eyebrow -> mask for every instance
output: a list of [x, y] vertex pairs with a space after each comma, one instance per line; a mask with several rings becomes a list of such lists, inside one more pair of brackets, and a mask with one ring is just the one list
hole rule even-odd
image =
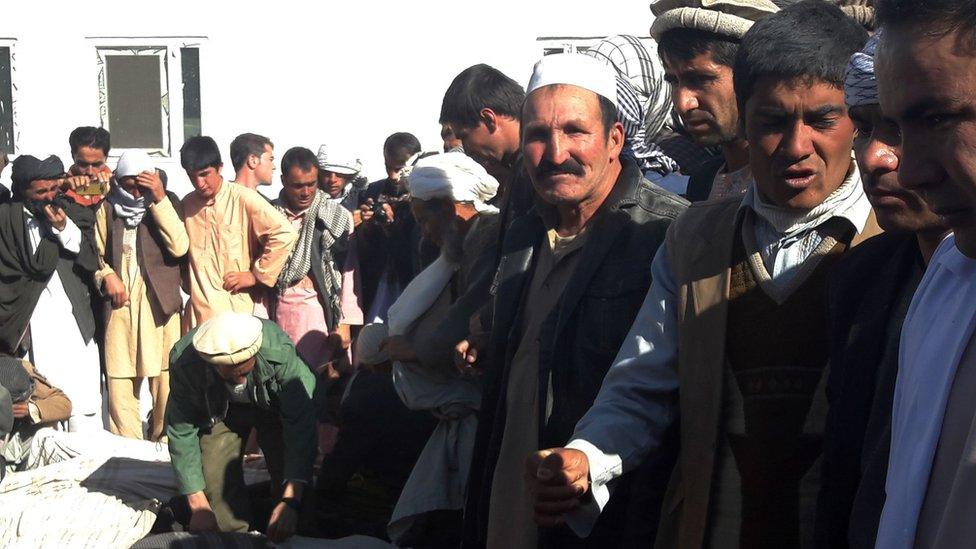
[[[826, 104], [818, 107], [811, 111], [806, 111], [802, 114], [806, 116], [812, 115], [817, 116], [827, 116], [827, 115], [843, 113], [845, 108], [843, 105], [835, 104]], [[786, 110], [780, 107], [768, 106], [760, 106], [756, 108], [756, 114], [767, 116], [783, 116], [788, 114]]]
[[917, 120], [922, 118], [931, 111], [950, 109], [954, 109], [956, 106], [952, 100], [945, 100], [937, 98], [924, 98], [915, 103], [910, 105], [903, 110], [902, 119], [907, 120]]

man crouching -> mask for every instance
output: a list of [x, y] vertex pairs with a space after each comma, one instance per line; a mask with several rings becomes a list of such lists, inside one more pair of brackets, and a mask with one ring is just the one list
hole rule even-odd
[[242, 313], [226, 312], [205, 322], [179, 340], [170, 354], [170, 398], [166, 412], [166, 431], [172, 463], [182, 494], [186, 495], [191, 514], [189, 530], [195, 532], [211, 531], [248, 532], [251, 514], [242, 468], [244, 444], [251, 429], [256, 429], [272, 480], [273, 495], [280, 496], [280, 502], [273, 508], [266, 532], [272, 541], [280, 541], [294, 534], [304, 486], [311, 478], [316, 445], [315, 432], [315, 413], [312, 397], [315, 382], [310, 370], [297, 355], [289, 337], [274, 323]]

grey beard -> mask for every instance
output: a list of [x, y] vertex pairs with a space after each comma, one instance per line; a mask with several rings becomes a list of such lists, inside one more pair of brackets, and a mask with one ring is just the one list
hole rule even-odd
[[460, 264], [463, 256], [463, 250], [464, 236], [460, 231], [456, 223], [450, 223], [443, 233], [442, 238], [441, 253], [450, 261], [455, 264]]

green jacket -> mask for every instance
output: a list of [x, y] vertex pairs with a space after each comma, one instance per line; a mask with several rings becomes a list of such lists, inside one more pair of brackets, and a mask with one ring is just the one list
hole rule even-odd
[[[263, 320], [263, 339], [254, 369], [247, 377], [247, 394], [252, 404], [270, 412], [280, 414], [285, 447], [284, 479], [310, 481], [316, 452], [316, 416], [312, 398], [315, 380], [308, 366], [299, 358], [289, 337], [274, 322]], [[197, 329], [193, 329], [179, 340], [169, 354], [170, 392], [165, 418], [171, 460], [182, 494], [198, 492], [205, 488], [198, 435], [201, 429], [207, 430], [226, 416], [229, 398], [225, 383], [214, 368], [200, 358], [191, 343]]]

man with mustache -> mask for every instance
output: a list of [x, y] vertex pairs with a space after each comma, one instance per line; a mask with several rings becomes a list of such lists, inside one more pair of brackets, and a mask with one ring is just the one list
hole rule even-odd
[[806, 0], [762, 19], [746, 33], [736, 57], [734, 79], [739, 112], [743, 114], [754, 183], [744, 196], [694, 204], [672, 225], [653, 262], [651, 290], [604, 381], [594, 405], [579, 422], [568, 446], [531, 454], [525, 465], [526, 478], [532, 479], [535, 520], [544, 527], [568, 520], [579, 534], [585, 534], [610, 495], [613, 480], [661, 451], [662, 442], [678, 422], [681, 452], [663, 503], [656, 547], [789, 547], [810, 546], [826, 406], [824, 386], [829, 350], [824, 298], [827, 279], [846, 250], [878, 232], [851, 156], [854, 129], [843, 98], [844, 73], [849, 57], [866, 43], [867, 34], [837, 8], [818, 0]]
[[465, 545], [471, 547], [537, 547], [540, 543], [555, 547], [617, 547], [626, 517], [626, 497], [619, 498], [617, 512], [608, 512], [588, 540], [580, 540], [564, 527], [540, 533], [531, 519], [531, 504], [522, 474], [524, 458], [530, 452], [567, 441], [573, 426], [591, 402], [650, 282], [650, 262], [669, 225], [685, 208], [685, 201], [646, 182], [635, 160], [621, 155], [625, 140], [623, 126], [617, 119], [617, 98], [615, 69], [591, 57], [575, 54], [548, 55], [536, 64], [521, 115], [523, 163], [538, 197], [536, 208], [514, 221], [506, 233], [495, 281], [493, 330], [487, 351], [492, 364], [484, 370], [484, 391], [465, 510]]
[[902, 186], [898, 181], [901, 152], [898, 126], [880, 108], [874, 68], [874, 58], [878, 37], [872, 37], [863, 51], [852, 56], [845, 80], [845, 99], [858, 134], [853, 145], [865, 192], [885, 233], [862, 243], [840, 262], [832, 278], [828, 298], [831, 332], [831, 371], [827, 387], [829, 407], [824, 447], [823, 482], [817, 506], [817, 536], [823, 547], [873, 548], [885, 496], [884, 487], [889, 455], [892, 404], [898, 365], [899, 339], [909, 305], [928, 262], [948, 230], [940, 218], [929, 209], [919, 194]]
[[720, 147], [723, 154], [705, 161], [690, 174], [686, 195], [691, 202], [743, 194], [751, 183], [747, 141], [740, 131], [739, 122], [740, 116], [733, 87], [733, 62], [743, 36], [755, 22], [779, 9], [769, 0], [721, 0], [706, 3], [702, 0], [659, 0], [650, 6], [656, 17], [650, 33], [658, 43], [658, 52], [664, 64], [666, 81], [671, 85], [672, 101], [688, 133], [699, 146]]
[[932, 211], [954, 232], [938, 246], [917, 290], [904, 323], [892, 414], [890, 458], [885, 489], [886, 497], [877, 536], [877, 547], [971, 547], [976, 537], [973, 462], [976, 374], [973, 331], [976, 319], [976, 159], [976, 95], [976, 4], [970, 0], [887, 0], [878, 5], [878, 18], [883, 31], [877, 55], [877, 77], [882, 111], [896, 123], [901, 137], [900, 184], [921, 194]]
[[96, 325], [91, 306], [91, 281], [99, 263], [93, 230], [94, 213], [60, 194], [66, 175], [62, 162], [54, 155], [42, 160], [30, 155], [21, 155], [14, 161], [12, 174], [13, 192], [12, 201], [0, 205], [0, 348], [0, 354], [25, 357], [56, 386], [63, 388], [73, 404], [67, 427], [69, 431], [99, 431], [103, 428], [101, 412], [102, 406], [99, 351], [94, 338]]

